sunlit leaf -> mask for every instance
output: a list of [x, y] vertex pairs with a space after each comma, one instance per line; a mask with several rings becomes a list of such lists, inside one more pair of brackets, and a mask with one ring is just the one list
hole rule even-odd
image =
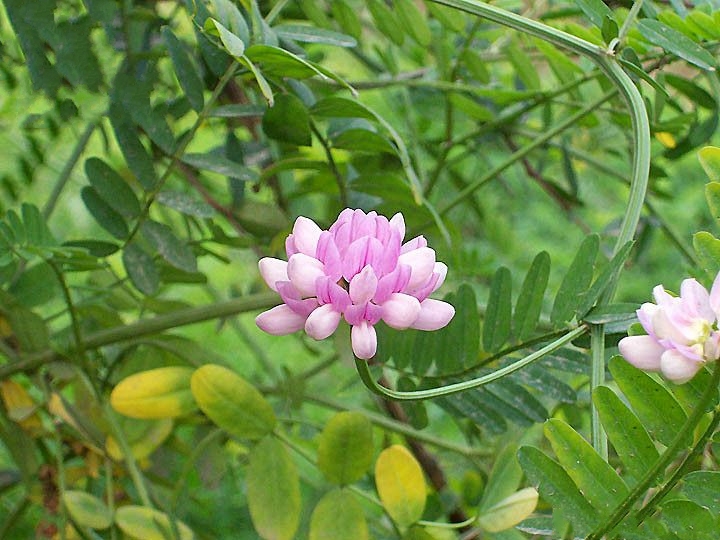
[[533, 487], [528, 487], [513, 494], [500, 501], [493, 506], [481, 512], [477, 521], [478, 526], [489, 532], [499, 532], [513, 527], [530, 515], [535, 510], [538, 500], [538, 492]]
[[63, 504], [72, 518], [78, 525], [95, 529], [105, 529], [111, 526], [113, 522], [113, 516], [106, 504], [92, 494], [83, 491], [71, 490], [67, 490], [62, 493]]
[[720, 512], [720, 499], [717, 494], [720, 493], [720, 471], [700, 470], [691, 472], [685, 476], [682, 481], [682, 491], [690, 500], [699, 505], [708, 508], [716, 517]]
[[116, 385], [110, 396], [110, 402], [113, 408], [122, 414], [135, 418], [149, 419], [170, 418], [184, 415], [196, 410], [196, 405], [190, 390], [190, 380], [193, 373], [193, 368], [171, 366], [142, 371], [126, 378]]
[[662, 507], [662, 513], [663, 521], [668, 524], [668, 529], [681, 540], [715, 540], [717, 537], [718, 526], [717, 521], [712, 515], [709, 510], [691, 501], [681, 500], [672, 500], [664, 503]]
[[402, 527], [406, 527], [418, 521], [421, 517], [425, 507], [426, 499], [426, 486], [422, 470], [419, 464], [412, 454], [404, 446], [394, 445], [385, 449], [378, 457], [375, 468], [375, 481], [379, 496], [384, 508], [396, 524]]
[[703, 69], [710, 70], [716, 70], [717, 63], [713, 55], [701, 46], [693, 41], [683, 34], [671, 28], [659, 21], [650, 19], [643, 19], [639, 21], [637, 26], [642, 36], [650, 42]]
[[699, 160], [702, 166], [709, 178], [712, 182], [720, 182], [720, 148], [711, 146], [708, 146], [701, 149], [698, 153]]
[[157, 510], [143, 506], [127, 505], [117, 509], [115, 515], [115, 523], [123, 532], [133, 538], [145, 540], [165, 540], [171, 537], [173, 528], [177, 528], [179, 535], [179, 540], [193, 540], [195, 536], [189, 527], [177, 519], [170, 519], [168, 515]]
[[273, 27], [278, 36], [296, 41], [308, 43], [319, 43], [343, 47], [354, 47], [358, 44], [355, 38], [341, 33], [310, 25], [290, 24], [281, 24]]
[[207, 364], [196, 370], [191, 379], [191, 390], [201, 410], [216, 424], [229, 433], [239, 438], [260, 439], [272, 431], [275, 426], [276, 418], [272, 408], [259, 391], [234, 372], [219, 365]]

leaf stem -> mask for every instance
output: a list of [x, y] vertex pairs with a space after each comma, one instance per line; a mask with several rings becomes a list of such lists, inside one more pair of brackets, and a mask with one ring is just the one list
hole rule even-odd
[[606, 521], [588, 536], [585, 540], [601, 540], [605, 534], [611, 531], [628, 515], [634, 504], [644, 496], [646, 492], [653, 484], [656, 479], [674, 459], [705, 413], [708, 405], [717, 393], [718, 383], [720, 383], [720, 365], [716, 365], [710, 382], [690, 415], [671, 443], [645, 474], [641, 480], [625, 498]]
[[361, 379], [368, 389], [378, 394], [393, 400], [406, 401], [421, 400], [445, 396], [479, 387], [502, 378], [522, 368], [569, 343], [573, 340], [587, 332], [587, 327], [579, 326], [537, 351], [511, 364], [486, 375], [473, 379], [435, 388], [411, 391], [398, 391], [387, 388], [381, 385], [372, 377], [368, 363], [363, 360], [355, 359], [356, 368]]

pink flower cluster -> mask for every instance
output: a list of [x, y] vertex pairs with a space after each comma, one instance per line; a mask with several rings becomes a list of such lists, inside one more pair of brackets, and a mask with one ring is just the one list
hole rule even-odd
[[710, 293], [694, 279], [687, 279], [682, 282], [679, 296], [671, 296], [660, 284], [654, 288], [653, 295], [656, 303], [644, 303], [637, 312], [637, 317], [648, 335], [630, 336], [622, 339], [619, 343], [620, 352], [628, 362], [641, 369], [649, 371], [658, 371], [671, 381], [680, 384], [689, 381], [707, 361], [717, 360], [720, 356], [720, 333], [717, 328], [717, 323], [720, 316], [720, 274], [716, 278]]
[[374, 325], [382, 320], [392, 328], [403, 329], [437, 330], [447, 325], [454, 315], [454, 308], [448, 303], [427, 297], [441, 286], [446, 276], [448, 266], [435, 260], [435, 254], [421, 235], [403, 244], [406, 223], [399, 212], [389, 220], [373, 211], [366, 214], [363, 210], [344, 209], [328, 230], [321, 230], [311, 219], [299, 217], [286, 241], [287, 261], [266, 257], [259, 261], [259, 271], [270, 288], [279, 293], [284, 303], [261, 314], [256, 318], [257, 325], [269, 334], [284, 335], [302, 329], [317, 341], [329, 337], [343, 318], [352, 326], [351, 337], [353, 353], [360, 359], [370, 359], [376, 354], [377, 340]]

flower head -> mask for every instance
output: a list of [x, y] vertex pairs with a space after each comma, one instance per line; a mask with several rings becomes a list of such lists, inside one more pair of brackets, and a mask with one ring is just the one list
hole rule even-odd
[[679, 296], [671, 296], [660, 284], [654, 288], [653, 295], [656, 303], [644, 303], [637, 312], [637, 317], [648, 335], [630, 336], [622, 339], [618, 345], [621, 353], [628, 362], [641, 369], [649, 371], [659, 371], [667, 378], [677, 383], [684, 383], [693, 377], [705, 362], [716, 360], [720, 357], [720, 333], [717, 328], [717, 323], [720, 316], [720, 274], [716, 278], [710, 293], [694, 279], [687, 279], [682, 282]]
[[358, 358], [369, 359], [376, 354], [377, 340], [374, 325], [382, 320], [391, 327], [398, 329], [413, 328], [423, 330], [435, 330], [446, 326], [454, 315], [454, 308], [448, 303], [427, 297], [444, 283], [448, 266], [435, 260], [435, 254], [421, 235], [403, 244], [405, 225], [402, 215], [398, 212], [389, 220], [373, 211], [366, 214], [363, 210], [344, 209], [328, 230], [321, 230], [311, 219], [299, 217], [286, 241], [287, 261], [266, 257], [259, 261], [259, 271], [270, 288], [279, 293], [284, 303], [256, 317], [257, 326], [270, 334], [283, 335], [302, 329], [314, 339], [323, 339], [332, 335], [343, 317], [352, 327], [351, 334], [353, 352]]

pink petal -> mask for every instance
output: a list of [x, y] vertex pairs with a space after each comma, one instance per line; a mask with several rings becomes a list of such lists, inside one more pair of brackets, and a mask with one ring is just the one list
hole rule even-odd
[[308, 218], [301, 216], [295, 222], [292, 233], [295, 247], [297, 251], [311, 257], [315, 257], [319, 238], [322, 231], [315, 222]]
[[353, 352], [358, 359], [369, 359], [373, 357], [377, 350], [377, 338], [375, 328], [363, 320], [360, 324], [352, 326], [351, 335], [351, 340]]
[[706, 289], [694, 279], [685, 279], [681, 285], [681, 297], [684, 311], [693, 317], [700, 317], [710, 321], [715, 320], [715, 315], [710, 306], [709, 295]]
[[258, 263], [258, 268], [263, 279], [272, 290], [277, 292], [277, 287], [276, 283], [280, 281], [288, 281], [287, 269], [288, 263], [279, 259], [264, 257]]
[[317, 340], [321, 340], [330, 336], [337, 328], [341, 318], [341, 313], [335, 310], [331, 304], [326, 304], [317, 308], [310, 314], [305, 323], [305, 331], [311, 337]]
[[716, 318], [720, 319], [720, 274], [719, 272], [713, 283], [710, 293], [709, 299], [710, 305], [716, 316]]
[[400, 255], [398, 259], [398, 264], [406, 264], [410, 266], [412, 270], [411, 276], [406, 291], [412, 291], [421, 286], [429, 279], [433, 272], [435, 265], [435, 252], [430, 248], [426, 247], [422, 247]]
[[409, 282], [411, 274], [411, 268], [407, 265], [397, 265], [395, 269], [390, 273], [380, 278], [375, 296], [373, 300], [379, 304], [384, 303], [392, 293], [404, 290]]
[[342, 276], [342, 267], [340, 253], [334, 240], [332, 233], [327, 231], [323, 231], [319, 238], [316, 257], [319, 260], [325, 265], [325, 273], [337, 282]]
[[653, 328], [652, 321], [654, 316], [659, 308], [656, 304], [651, 303], [647, 302], [642, 304], [640, 308], [636, 312], [639, 321], [647, 333], [655, 338], [655, 332]]
[[429, 331], [437, 330], [447, 325], [455, 314], [455, 310], [453, 306], [446, 302], [433, 299], [426, 299], [420, 303], [421, 309], [417, 318], [410, 328]]
[[303, 328], [306, 318], [296, 313], [286, 305], [282, 304], [262, 313], [256, 317], [255, 322], [260, 329], [272, 335], [284, 335], [292, 333]]
[[351, 280], [349, 284], [349, 292], [351, 300], [355, 304], [364, 304], [370, 301], [375, 294], [378, 283], [378, 279], [372, 267], [368, 265], [363, 268], [361, 272], [355, 275]]
[[657, 305], [661, 307], [665, 307], [673, 305], [678, 298], [674, 297], [667, 292], [662, 285], [658, 285], [653, 288], [653, 296], [655, 300]]
[[621, 339], [618, 345], [621, 355], [632, 365], [642, 370], [649, 371], [659, 371], [661, 366], [661, 357], [666, 350], [652, 336], [630, 336]]
[[701, 362], [693, 360], [687, 358], [677, 351], [673, 350], [668, 350], [661, 356], [661, 370], [664, 376], [677, 384], [682, 384], [690, 380], [702, 366]]
[[427, 247], [427, 242], [424, 236], [420, 235], [410, 240], [401, 246], [401, 253], [406, 253], [423, 247]]
[[679, 325], [669, 317], [668, 312], [664, 309], [658, 309], [653, 317], [652, 322], [653, 329], [655, 334], [659, 340], [665, 340], [671, 343], [688, 344], [689, 340], [683, 330], [690, 330], [683, 325]]
[[442, 262], [436, 262], [434, 268], [433, 273], [438, 275], [438, 279], [434, 286], [433, 292], [441, 287], [444, 283], [447, 275], [448, 269], [447, 265]]
[[403, 215], [401, 213], [397, 213], [390, 219], [389, 224], [392, 229], [397, 230], [400, 234], [401, 241], [405, 236], [406, 228]]
[[300, 293], [302, 297], [309, 297], [316, 296], [316, 289], [315, 285], [318, 278], [325, 276], [323, 263], [318, 260], [303, 253], [298, 253], [289, 258], [287, 269], [287, 273], [290, 280], [293, 285]]
[[383, 312], [382, 319], [391, 327], [397, 329], [405, 329], [410, 327], [417, 319], [421, 310], [421, 304], [415, 297], [400, 293], [393, 293], [387, 301], [382, 304]]

